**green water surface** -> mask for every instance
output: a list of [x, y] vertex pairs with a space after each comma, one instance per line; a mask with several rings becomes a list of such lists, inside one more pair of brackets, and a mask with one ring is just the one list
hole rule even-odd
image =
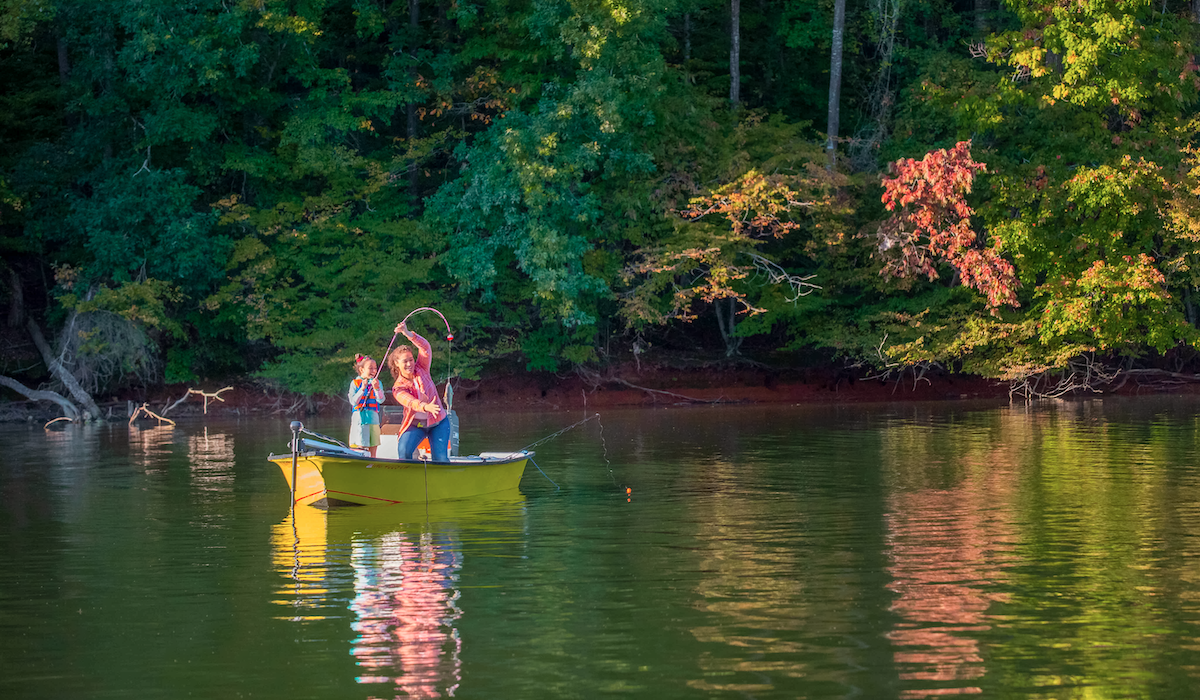
[[[0, 698], [916, 698], [957, 695], [1003, 698], [1194, 698], [1200, 683], [1200, 479], [1196, 398], [1170, 397], [1021, 405], [727, 406], [609, 412], [539, 446], [517, 492], [453, 503], [290, 511], [285, 481], [265, 455], [287, 451], [288, 418], [190, 419], [174, 427], [0, 425]], [[520, 448], [579, 420], [590, 412], [462, 416], [463, 452]], [[327, 417], [308, 427], [340, 437], [346, 422]]]

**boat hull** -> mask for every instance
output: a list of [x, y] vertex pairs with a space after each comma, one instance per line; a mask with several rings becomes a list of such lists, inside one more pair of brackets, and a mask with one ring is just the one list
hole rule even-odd
[[297, 505], [392, 504], [448, 500], [501, 492], [517, 488], [532, 452], [485, 456], [455, 457], [448, 464], [410, 460], [374, 459], [368, 457], [317, 451], [300, 453], [295, 460], [296, 487], [293, 491], [293, 455], [271, 455], [268, 459], [280, 468]]

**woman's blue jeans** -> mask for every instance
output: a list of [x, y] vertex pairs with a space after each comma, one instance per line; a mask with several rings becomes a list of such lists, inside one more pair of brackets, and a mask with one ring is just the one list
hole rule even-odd
[[414, 452], [422, 440], [428, 436], [431, 448], [431, 460], [435, 462], [449, 462], [450, 421], [448, 416], [444, 416], [437, 424], [424, 428], [412, 426], [399, 436], [398, 443], [398, 454], [400, 459], [411, 459]]

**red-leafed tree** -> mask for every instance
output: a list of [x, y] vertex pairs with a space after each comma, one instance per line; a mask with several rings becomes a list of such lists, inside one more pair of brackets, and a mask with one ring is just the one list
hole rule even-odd
[[924, 273], [930, 280], [938, 278], [937, 264], [944, 262], [956, 270], [963, 284], [985, 294], [989, 309], [1002, 305], [1019, 306], [1015, 293], [1019, 285], [1012, 264], [1002, 257], [995, 244], [986, 246], [970, 222], [974, 212], [965, 199], [971, 191], [976, 173], [986, 172], [986, 164], [973, 161], [970, 152], [971, 141], [962, 141], [952, 148], [933, 151], [920, 160], [902, 159], [891, 165], [896, 177], [884, 178], [882, 201], [892, 214], [877, 230], [879, 250], [885, 261], [881, 274], [904, 278]]

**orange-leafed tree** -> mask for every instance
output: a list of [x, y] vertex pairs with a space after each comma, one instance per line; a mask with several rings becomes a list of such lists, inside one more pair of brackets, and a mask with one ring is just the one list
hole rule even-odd
[[1004, 305], [1019, 306], [1016, 294], [1019, 284], [1012, 264], [1003, 258], [995, 240], [988, 246], [972, 224], [973, 209], [966, 201], [977, 173], [986, 172], [986, 164], [974, 161], [970, 153], [971, 141], [962, 141], [952, 148], [932, 151], [920, 160], [902, 159], [891, 165], [896, 176], [883, 179], [883, 203], [892, 214], [877, 230], [879, 251], [885, 262], [880, 274], [903, 278], [924, 275], [931, 280], [939, 278], [938, 266], [945, 263], [954, 269], [962, 283], [984, 294], [989, 310]]

